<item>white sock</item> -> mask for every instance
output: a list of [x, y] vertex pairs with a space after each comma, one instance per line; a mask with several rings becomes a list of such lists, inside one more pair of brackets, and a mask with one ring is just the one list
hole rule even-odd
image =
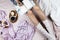
[[42, 22], [45, 24], [45, 25], [50, 34], [54, 33], [53, 32], [51, 29], [51, 26], [48, 20], [46, 20]]
[[49, 35], [50, 33], [52, 37], [53, 36], [55, 40], [55, 36], [52, 29], [51, 30], [51, 26], [48, 20], [46, 20], [42, 22], [44, 23], [46, 27], [49, 32]]
[[17, 3], [17, 6], [15, 6], [17, 12], [21, 14], [22, 15], [26, 14], [26, 12], [27, 12], [36, 4], [32, 1], [26, 0], [24, 0], [22, 1], [24, 5], [20, 6], [19, 7]]
[[28, 10], [24, 5], [20, 6], [16, 5], [18, 6], [15, 6], [17, 12], [21, 15], [27, 14], [26, 13]]
[[27, 8], [29, 10], [35, 5], [31, 4], [33, 3], [28, 0], [24, 0], [22, 1], [23, 3]]
[[42, 27], [40, 23], [36, 26], [37, 28], [42, 34], [48, 38], [54, 39], [53, 38], [43, 27]]
[[35, 4], [33, 0], [30, 0], [31, 3], [34, 7], [35, 5]]

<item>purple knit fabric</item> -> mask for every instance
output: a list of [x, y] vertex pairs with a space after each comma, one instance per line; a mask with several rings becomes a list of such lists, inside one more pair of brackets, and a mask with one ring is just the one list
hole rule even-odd
[[[16, 33], [13, 27], [13, 24], [10, 23], [9, 20], [7, 20], [6, 18], [4, 18], [6, 16], [2, 14], [6, 14], [3, 10], [0, 10], [0, 15], [2, 16], [0, 17], [0, 21], [5, 20], [8, 23], [9, 27], [8, 28], [4, 28], [4, 25], [1, 24], [0, 27], [2, 28], [0, 29], [0, 34], [4, 38], [4, 40], [32, 40], [33, 36], [35, 30], [34, 30], [34, 25], [31, 25], [27, 20], [23, 20], [23, 21], [21, 21], [21, 23], [18, 23], [19, 25], [17, 26], [18, 27], [18, 30], [17, 30]], [[13, 33], [11, 34], [11, 33]], [[22, 19], [21, 19], [22, 20]], [[1, 26], [2, 26], [2, 27]], [[12, 36], [11, 35], [12, 35]]]

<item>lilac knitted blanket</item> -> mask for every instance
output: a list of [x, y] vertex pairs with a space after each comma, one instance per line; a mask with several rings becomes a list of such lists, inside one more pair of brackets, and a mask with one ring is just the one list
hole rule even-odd
[[[0, 21], [4, 20], [3, 21], [6, 21], [8, 25], [8, 28], [5, 28], [5, 26], [3, 25], [3, 23], [2, 24], [0, 24], [0, 36], [3, 37], [4, 40], [32, 40], [33, 36], [35, 30], [34, 30], [34, 25], [32, 25], [31, 23], [30, 24], [29, 21], [24, 19], [25, 20], [21, 19], [22, 21], [21, 22], [20, 21], [17, 24], [12, 24], [11, 22], [9, 22], [9, 20], [6, 17], [7, 14], [5, 13], [5, 11], [2, 10], [0, 10]], [[14, 30], [15, 27], [17, 27], [17, 30]], [[16, 26], [13, 26], [16, 25]], [[17, 25], [17, 24], [19, 24]], [[1, 26], [3, 26], [1, 27]]]

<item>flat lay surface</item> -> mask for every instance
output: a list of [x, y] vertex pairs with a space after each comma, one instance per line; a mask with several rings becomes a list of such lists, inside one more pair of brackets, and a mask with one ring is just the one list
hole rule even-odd
[[[60, 0], [52, 0], [54, 1], [50, 0], [35, 0], [31, 1], [33, 0], [23, 0], [21, 3], [21, 0], [19, 1], [17, 0], [13, 1], [15, 0], [0, 0], [0, 40], [60, 40]], [[32, 1], [35, 1], [38, 3], [38, 7], [34, 2]], [[34, 24], [35, 22], [36, 24], [37, 25]], [[42, 20], [42, 25], [41, 23]], [[14, 3], [12, 2], [14, 1]], [[44, 27], [43, 25], [44, 23]]]

